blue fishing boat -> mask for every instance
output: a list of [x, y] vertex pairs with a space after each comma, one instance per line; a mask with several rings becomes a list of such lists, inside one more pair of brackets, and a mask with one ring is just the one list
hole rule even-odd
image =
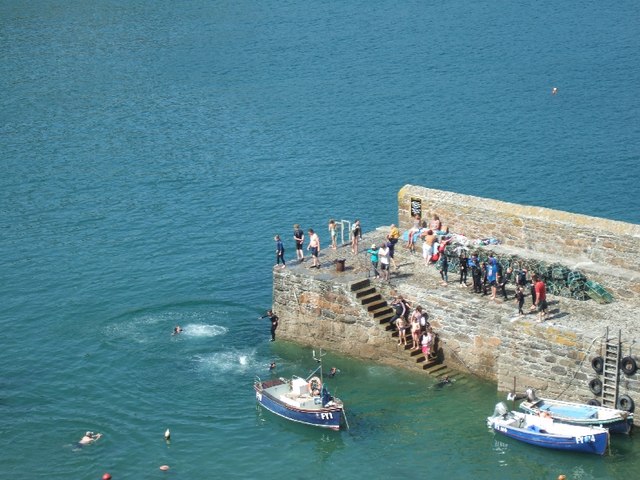
[[343, 424], [347, 426], [343, 403], [340, 399], [332, 396], [323, 381], [321, 364], [306, 378], [294, 376], [290, 379], [281, 378], [265, 381], [256, 378], [254, 385], [255, 394], [258, 404], [275, 414], [292, 421], [309, 425], [335, 430], [339, 430]]
[[595, 426], [585, 427], [556, 422], [549, 417], [542, 417], [515, 411], [509, 411], [503, 402], [497, 404], [493, 415], [487, 418], [487, 425], [499, 434], [530, 444], [546, 448], [603, 455], [606, 451], [609, 444], [609, 433], [607, 429]]
[[[537, 398], [534, 389], [528, 389], [526, 398], [520, 403], [519, 407], [523, 412], [538, 416], [549, 415], [554, 421], [579, 426], [596, 426], [606, 428], [612, 433], [618, 433], [629, 434], [633, 427], [633, 413], [621, 410], [595, 405], [591, 405], [541, 398]], [[511, 399], [518, 397], [507, 397]]]

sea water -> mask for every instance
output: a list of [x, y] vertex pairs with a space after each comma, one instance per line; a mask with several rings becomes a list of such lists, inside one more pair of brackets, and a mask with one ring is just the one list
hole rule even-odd
[[[328, 352], [325, 362], [342, 370], [329, 386], [346, 404], [350, 431], [325, 432], [287, 422], [257, 408], [251, 385], [254, 377], [302, 375], [316, 367], [309, 350], [280, 340], [270, 344], [268, 320], [257, 320], [270, 305], [275, 233], [283, 236], [288, 260], [293, 258], [292, 224], [317, 229], [326, 247], [328, 219], [361, 219], [365, 231], [397, 221], [397, 191], [406, 183], [639, 223], [638, 152], [640, 117], [639, 12], [638, 2], [413, 1], [335, 2], [111, 1], [1, 1], [0, 6], [0, 224], [0, 327], [3, 333], [0, 355], [0, 479], [99, 478], [108, 470], [115, 478], [395, 478], [400, 476], [493, 479], [552, 479], [562, 472], [572, 479], [634, 478], [640, 470], [640, 448], [634, 438], [614, 437], [610, 456], [603, 458], [547, 451], [493, 436], [484, 423], [501, 397], [494, 385], [465, 374], [455, 384], [440, 389], [424, 375], [358, 361]], [[79, 448], [76, 443], [87, 429], [105, 434], [96, 444]], [[184, 333], [172, 337], [173, 326], [182, 325]], [[170, 444], [162, 436], [168, 427], [172, 433]]]

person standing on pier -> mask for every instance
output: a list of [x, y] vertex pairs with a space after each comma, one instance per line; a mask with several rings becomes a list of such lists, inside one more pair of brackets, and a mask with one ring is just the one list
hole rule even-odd
[[508, 267], [505, 273], [502, 275], [500, 269], [498, 269], [498, 285], [505, 300], [508, 300], [508, 296], [506, 290], [506, 284], [511, 281], [511, 279], [513, 272], [513, 267]]
[[398, 268], [394, 258], [395, 251], [395, 247], [400, 237], [400, 233], [398, 227], [393, 223], [391, 226], [389, 235], [387, 237], [389, 252], [390, 263], [392, 264], [395, 270], [399, 269]]
[[373, 244], [370, 249], [367, 250], [367, 252], [370, 256], [370, 259], [375, 279], [379, 279], [380, 275], [377, 268], [378, 267], [379, 259], [379, 249], [376, 244]]
[[388, 243], [383, 243], [381, 247], [379, 248], [378, 252], [380, 261], [381, 273], [381, 277], [383, 281], [389, 281], [390, 256], [389, 251], [390, 253], [390, 248]]
[[294, 235], [293, 236], [295, 243], [297, 259], [300, 262], [304, 261], [304, 254], [303, 250], [304, 242], [304, 233], [299, 224], [295, 224], [293, 227], [294, 231]]
[[468, 262], [469, 267], [471, 267], [472, 278], [473, 282], [473, 287], [474, 293], [482, 293], [481, 281], [482, 273], [481, 268], [477, 254], [474, 253], [471, 257]]
[[442, 280], [442, 281], [441, 285], [446, 286], [448, 285], [448, 258], [444, 250], [440, 253], [440, 257], [439, 261], [440, 265], [440, 273]]
[[280, 267], [280, 262], [282, 262], [282, 267], [280, 268], [285, 268], [286, 264], [284, 256], [285, 250], [283, 244], [279, 235], [275, 235], [274, 239], [276, 243], [276, 267]]
[[331, 242], [331, 248], [334, 250], [338, 249], [337, 248], [337, 238], [336, 223], [334, 219], [330, 219], [328, 225], [328, 229], [330, 234]]
[[460, 253], [459, 258], [460, 278], [459, 287], [467, 287], [468, 260], [469, 261], [466, 251], [463, 247]]
[[351, 249], [353, 254], [358, 254], [358, 245], [359, 241], [362, 237], [362, 233], [360, 221], [359, 219], [356, 219], [352, 225], [351, 234]]
[[546, 286], [543, 280], [535, 273], [532, 277], [533, 282], [536, 296], [536, 301], [535, 305], [539, 313], [538, 316], [538, 322], [542, 322], [547, 315], [547, 311], [548, 305], [546, 299]]
[[490, 254], [486, 267], [487, 281], [491, 288], [491, 294], [490, 298], [495, 301], [497, 292], [497, 261], [493, 254]]
[[519, 315], [523, 315], [525, 314], [523, 310], [523, 308], [525, 300], [525, 296], [523, 287], [519, 286], [516, 291], [515, 298], [516, 303], [517, 301], [518, 307], [518, 311]]
[[309, 244], [307, 249], [311, 251], [312, 259], [312, 264], [310, 268], [320, 268], [320, 264], [318, 259], [320, 248], [320, 243], [319, 236], [315, 233], [313, 229], [308, 229], [309, 237]]

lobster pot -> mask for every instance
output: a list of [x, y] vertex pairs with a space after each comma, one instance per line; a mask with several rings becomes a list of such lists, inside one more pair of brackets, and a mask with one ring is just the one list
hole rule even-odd
[[567, 283], [572, 291], [582, 289], [586, 281], [586, 277], [582, 273], [578, 271], [570, 271], [567, 277]]
[[562, 282], [566, 281], [568, 277], [569, 271], [567, 268], [560, 265], [556, 265], [552, 267], [551, 276], [551, 278], [556, 282]]
[[592, 281], [587, 281], [585, 284], [585, 291], [588, 296], [597, 302], [601, 304], [607, 304], [613, 302], [613, 297], [603, 286], [596, 282]]

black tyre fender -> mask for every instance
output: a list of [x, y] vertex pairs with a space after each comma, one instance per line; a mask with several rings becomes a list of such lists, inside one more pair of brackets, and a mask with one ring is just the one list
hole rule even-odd
[[624, 374], [630, 376], [635, 374], [637, 370], [637, 364], [634, 358], [630, 356], [627, 356], [622, 359], [620, 363], [620, 367]]
[[602, 392], [602, 381], [596, 378], [592, 379], [589, 383], [589, 388], [592, 393], [596, 396], [601, 394]]
[[603, 357], [599, 356], [593, 358], [591, 363], [592, 367], [597, 374], [601, 374], [603, 371], [604, 366], [604, 362]]
[[592, 406], [601, 406], [601, 402], [596, 399], [589, 399], [586, 404]]
[[620, 410], [626, 411], [631, 413], [635, 410], [635, 405], [633, 399], [627, 395], [622, 395], [620, 396], [619, 396], [616, 404], [616, 408]]

